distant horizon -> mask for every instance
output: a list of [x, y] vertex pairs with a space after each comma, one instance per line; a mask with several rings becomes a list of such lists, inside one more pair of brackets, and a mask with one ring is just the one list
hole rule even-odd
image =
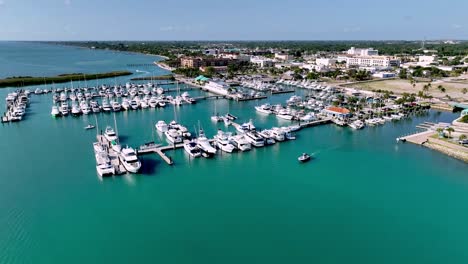
[[424, 42], [447, 41], [457, 41], [464, 42], [468, 41], [468, 39], [384, 39], [380, 40], [374, 39], [308, 39], [310, 40], [302, 39], [280, 39], [276, 40], [272, 39], [218, 39], [184, 39], [176, 40], [178, 39], [157, 40], [143, 39], [127, 40], [123, 39], [107, 40], [100, 40], [96, 39], [82, 40], [29, 40], [25, 39], [23, 40], [19, 39], [15, 40], [14, 39], [8, 40], [0, 40], [0, 42], [120, 42], [186, 42], [387, 42], [391, 41], [400, 42], [419, 42], [426, 41]]

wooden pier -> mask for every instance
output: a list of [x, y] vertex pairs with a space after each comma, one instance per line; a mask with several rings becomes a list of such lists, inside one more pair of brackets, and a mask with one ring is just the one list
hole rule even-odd
[[[165, 152], [167, 151], [179, 149], [184, 147], [184, 144], [188, 143], [190, 141], [185, 139], [183, 143], [167, 145], [168, 146], [161, 146], [154, 148], [149, 149], [144, 151], [145, 152], [138, 151], [138, 155], [142, 155], [146, 154], [155, 153], [160, 156], [161, 159], [165, 161], [168, 165], [173, 165], [174, 163], [171, 157], [166, 155]], [[209, 142], [212, 143], [214, 142], [214, 139], [210, 139]]]
[[331, 123], [332, 121], [332, 119], [330, 118], [326, 118], [324, 119], [313, 121], [307, 122], [303, 122], [298, 125], [302, 128], [304, 128], [311, 127], [320, 125], [325, 124]]

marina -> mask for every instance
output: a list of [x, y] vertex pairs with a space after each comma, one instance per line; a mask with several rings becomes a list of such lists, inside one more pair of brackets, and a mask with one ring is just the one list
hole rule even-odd
[[[138, 110], [123, 110], [125, 96], [119, 97], [120, 111], [114, 111], [109, 97], [98, 96], [85, 100], [92, 111], [72, 118], [72, 99], [67, 99], [69, 115], [52, 119], [53, 89], [61, 89], [64, 85], [42, 85], [20, 88], [31, 92], [24, 117], [20, 122], [8, 122], [0, 126], [2, 156], [0, 163], [5, 170], [0, 179], [3, 227], [0, 243], [5, 249], [0, 254], [0, 263], [150, 262], [156, 260], [169, 263], [218, 262], [248, 262], [254, 260], [272, 263], [319, 261], [341, 263], [352, 260], [372, 263], [376, 254], [394, 253], [387, 263], [403, 259], [417, 261], [423, 255], [438, 262], [464, 260], [465, 244], [467, 200], [466, 163], [418, 145], [396, 142], [396, 138], [419, 131], [417, 126], [425, 127], [440, 123], [451, 123], [460, 113], [440, 112], [409, 104], [398, 109], [385, 110], [395, 104], [389, 101], [380, 106], [370, 100], [363, 108], [352, 112], [358, 121], [379, 118], [379, 122], [357, 130], [348, 125], [355, 119], [345, 119], [347, 126], [337, 125], [323, 110], [341, 98], [341, 94], [299, 88], [293, 93], [271, 94], [265, 99], [241, 101], [232, 100], [195, 88], [185, 91], [182, 84], [164, 85], [164, 96], [176, 97], [186, 91], [197, 103], [182, 103], [180, 107], [167, 102], [164, 107], [141, 107], [141, 94]], [[116, 70], [128, 64], [147, 64], [155, 60], [154, 56], [81, 49], [43, 44], [26, 43], [7, 55], [26, 57], [27, 64], [0, 66], [17, 70], [10, 75], [57, 75], [66, 72], [92, 72]], [[138, 173], [129, 173], [122, 164], [116, 151], [103, 134], [109, 125], [115, 129], [121, 148], [133, 147], [141, 164]], [[173, 146], [154, 126], [161, 120], [170, 123], [173, 119], [188, 129], [192, 136]], [[264, 104], [279, 105], [304, 114], [314, 113], [314, 120], [289, 120], [258, 112], [255, 107]], [[92, 82], [73, 83], [77, 106], [80, 106], [77, 87], [86, 99], [84, 87], [125, 87], [129, 76]], [[96, 166], [106, 164], [106, 159], [96, 158], [95, 142], [108, 146], [109, 160], [117, 176], [100, 176]], [[198, 138], [200, 127], [211, 144], [219, 149], [211, 159], [197, 154], [198, 144], [191, 140]], [[256, 130], [255, 137], [269, 146], [255, 147], [236, 128], [251, 121]], [[0, 89], [0, 110], [7, 111], [5, 97], [19, 88]], [[229, 124], [210, 120], [216, 111], [221, 117], [229, 113], [237, 118]], [[233, 153], [221, 150], [214, 136], [237, 146]], [[276, 128], [293, 127], [295, 139], [284, 139]], [[428, 243], [427, 230], [436, 230], [438, 243]], [[405, 114], [399, 119], [384, 119], [388, 112]], [[50, 67], [40, 53], [57, 59]], [[98, 102], [100, 112], [93, 113], [91, 101]], [[299, 162], [303, 152], [312, 158], [307, 162]], [[362, 248], [371, 248], [374, 254], [364, 255]], [[333, 258], [322, 252], [343, 252]], [[285, 258], [286, 252], [295, 252], [296, 258]], [[143, 90], [148, 81], [135, 82]], [[349, 109], [345, 99], [337, 107]], [[168, 72], [152, 66], [160, 75]], [[35, 94], [37, 88], [50, 93]], [[133, 70], [148, 70], [137, 65]], [[109, 167], [100, 167], [104, 175]], [[102, 99], [107, 99], [106, 112]], [[37, 65], [37, 73], [29, 65]], [[96, 127], [86, 131], [88, 124]], [[134, 73], [144, 78], [145, 73]], [[50, 253], [52, 247], [60, 250]], [[29, 49], [41, 51], [28, 53]], [[409, 250], [405, 243], [413, 245]]]

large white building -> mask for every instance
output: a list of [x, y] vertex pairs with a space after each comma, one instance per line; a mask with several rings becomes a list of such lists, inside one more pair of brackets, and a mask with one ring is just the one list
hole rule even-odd
[[378, 50], [376, 50], [372, 48], [363, 49], [352, 47], [347, 51], [348, 56], [349, 55], [360, 56], [378, 56]]
[[337, 59], [327, 58], [317, 58], [316, 61], [316, 65], [321, 66], [330, 67], [334, 67], [336, 65]]
[[346, 60], [346, 65], [348, 68], [351, 67], [372, 67], [378, 69], [387, 69], [393, 67], [399, 67], [400, 63], [400, 60], [396, 58], [387, 56], [356, 56], [354, 57], [347, 57]]
[[419, 56], [418, 61], [418, 65], [421, 66], [426, 67], [433, 63], [437, 62], [437, 57], [433, 55], [431, 56]]
[[286, 61], [289, 61], [294, 59], [294, 56], [292, 55], [287, 54], [289, 53], [283, 52], [278, 52], [280, 53], [275, 53], [275, 59]]
[[262, 57], [251, 57], [250, 60], [250, 62], [257, 65], [261, 68], [265, 68], [272, 67], [275, 65], [274, 61], [270, 59]]

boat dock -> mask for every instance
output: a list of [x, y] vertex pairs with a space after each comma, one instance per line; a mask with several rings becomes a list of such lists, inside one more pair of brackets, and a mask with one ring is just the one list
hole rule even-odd
[[110, 142], [102, 135], [97, 135], [97, 139], [100, 143], [105, 145], [108, 146], [107, 151], [112, 165], [114, 166], [116, 175], [120, 175], [125, 173], [127, 172], [123, 165], [121, 163], [118, 156], [118, 153], [113, 150], [110, 146]]
[[[188, 143], [190, 141], [185, 139], [183, 143], [175, 144], [164, 146], [160, 146], [153, 148], [148, 149], [144, 151], [138, 151], [138, 155], [141, 155], [155, 153], [161, 157], [168, 165], [173, 165], [174, 163], [171, 157], [166, 155], [165, 152], [167, 151], [179, 149], [184, 147], [184, 144]], [[209, 142], [212, 143], [214, 142], [214, 139], [210, 139]]]
[[324, 118], [319, 120], [307, 122], [302, 122], [298, 125], [302, 128], [312, 127], [315, 126], [325, 124], [331, 123], [332, 121], [332, 119], [330, 118]]
[[432, 136], [435, 132], [431, 130], [427, 130], [427, 131], [417, 133], [401, 137], [397, 138], [397, 141], [408, 142], [415, 144], [420, 145], [426, 142], [430, 136]]

